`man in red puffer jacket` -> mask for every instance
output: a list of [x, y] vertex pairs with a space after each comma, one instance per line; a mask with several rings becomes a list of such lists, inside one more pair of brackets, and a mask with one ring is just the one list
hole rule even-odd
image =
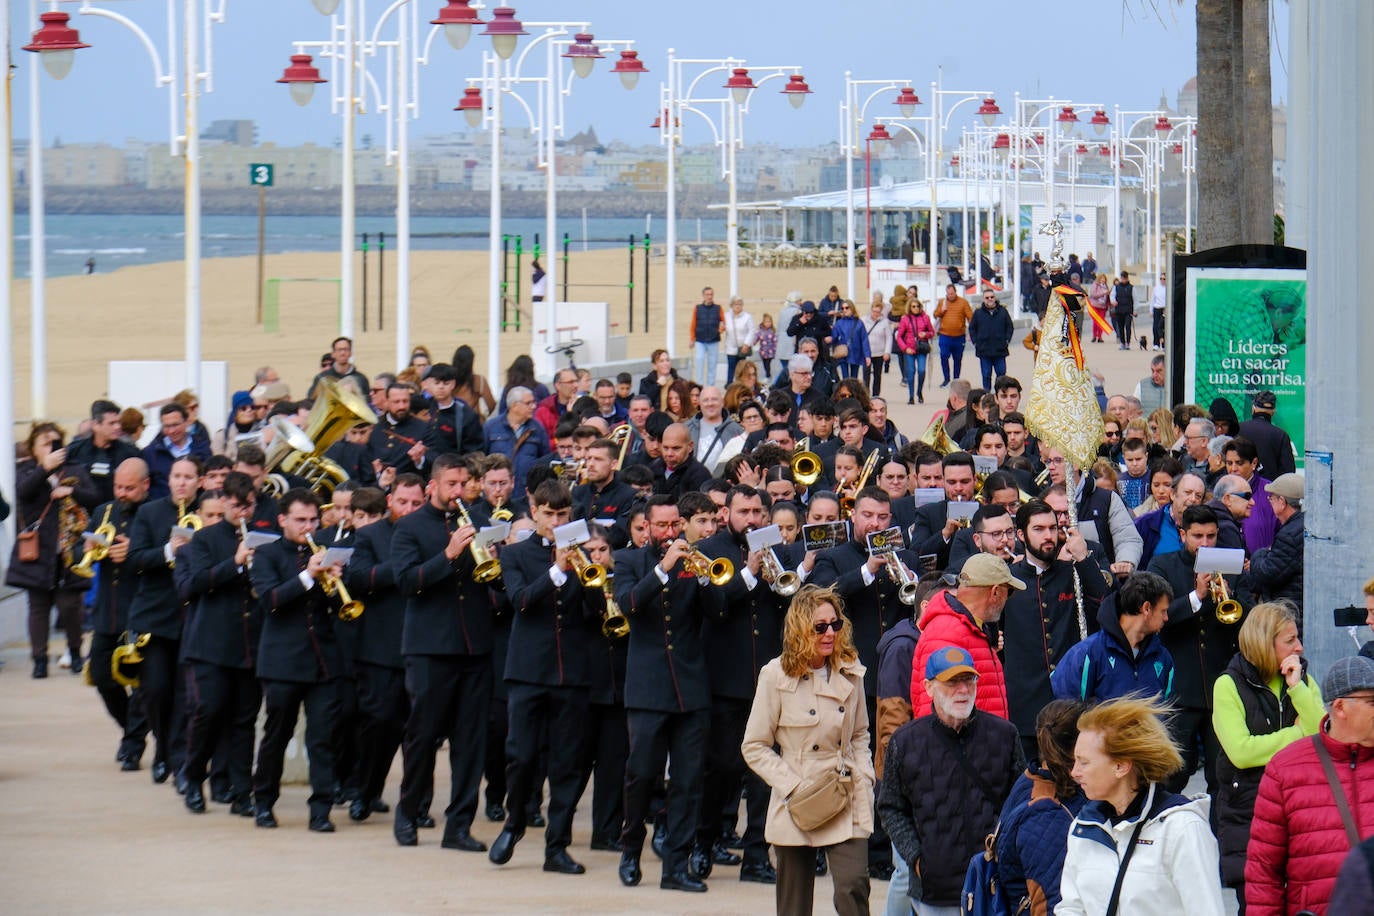
[[1318, 735], [1293, 743], [1277, 753], [1268, 764], [1260, 784], [1248, 848], [1245, 874], [1247, 916], [1281, 916], [1303, 910], [1325, 915], [1340, 867], [1353, 845], [1325, 771], [1321, 750], [1328, 753], [1340, 788], [1348, 804], [1359, 841], [1374, 834], [1374, 661], [1358, 656], [1339, 659], [1323, 679], [1322, 691], [1329, 709]]
[[930, 714], [933, 708], [932, 699], [925, 689], [923, 676], [927, 659], [937, 647], [956, 645], [970, 652], [979, 676], [975, 702], [978, 709], [1003, 718], [1010, 718], [1004, 670], [997, 653], [996, 636], [990, 636], [984, 627], [999, 620], [1012, 588], [1022, 590], [1026, 585], [1011, 574], [1005, 561], [995, 555], [979, 553], [969, 558], [960, 572], [958, 590], [942, 592], [932, 599], [918, 623], [921, 635], [912, 667], [913, 675], [911, 688], [912, 704], [915, 719]]

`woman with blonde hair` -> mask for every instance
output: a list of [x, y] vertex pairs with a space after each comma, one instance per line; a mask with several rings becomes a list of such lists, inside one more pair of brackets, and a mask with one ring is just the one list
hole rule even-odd
[[1217, 833], [1221, 854], [1222, 884], [1236, 889], [1238, 898], [1243, 901], [1246, 852], [1261, 777], [1270, 759], [1287, 745], [1317, 733], [1324, 714], [1323, 700], [1317, 682], [1305, 672], [1295, 606], [1285, 600], [1258, 604], [1248, 612], [1237, 636], [1239, 650], [1213, 686], [1213, 727], [1222, 748], [1217, 761]]
[[1217, 845], [1209, 826], [1207, 796], [1190, 799], [1168, 792], [1163, 783], [1184, 764], [1163, 720], [1170, 708], [1160, 700], [1128, 696], [1108, 701], [1088, 710], [1079, 719], [1072, 775], [1089, 801], [1075, 819], [1069, 837], [1061, 881], [1061, 901], [1055, 911], [1058, 916], [1091, 916], [1123, 914], [1146, 916], [1183, 913], [1219, 916], [1225, 912], [1220, 892]]
[[[812, 913], [818, 849], [825, 849], [833, 882], [832, 904], [839, 915], [869, 913], [868, 838], [873, 833], [874, 773], [871, 760], [869, 722], [863, 684], [865, 668], [858, 660], [850, 622], [843, 614], [843, 603], [836, 590], [805, 584], [792, 600], [784, 621], [782, 653], [762, 668], [742, 745], [744, 762], [772, 788], [764, 837], [774, 846], [777, 860], [776, 909], [779, 914]], [[816, 805], [817, 798], [841, 799], [842, 804]], [[838, 782], [839, 790], [832, 795], [818, 790]]]

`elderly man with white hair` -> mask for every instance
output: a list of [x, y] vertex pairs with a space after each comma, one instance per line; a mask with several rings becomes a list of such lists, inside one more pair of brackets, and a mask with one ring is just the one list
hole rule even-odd
[[712, 385], [701, 389], [698, 400], [700, 414], [690, 419], [686, 424], [691, 436], [695, 457], [709, 470], [714, 471], [729, 443], [744, 432], [743, 427], [724, 412], [724, 395], [720, 388]]

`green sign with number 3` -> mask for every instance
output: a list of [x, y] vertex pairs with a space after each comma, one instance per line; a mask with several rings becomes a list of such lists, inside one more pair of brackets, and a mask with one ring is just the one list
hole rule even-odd
[[270, 187], [273, 185], [274, 173], [274, 164], [256, 163], [250, 165], [250, 186]]

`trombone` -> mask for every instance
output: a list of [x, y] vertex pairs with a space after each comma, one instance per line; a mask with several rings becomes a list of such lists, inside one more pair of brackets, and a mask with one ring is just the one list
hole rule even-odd
[[633, 437], [633, 432], [630, 423], [622, 423], [609, 432], [607, 438], [618, 445], [619, 451], [614, 467], [617, 472], [621, 470]]
[[822, 468], [821, 458], [815, 453], [809, 450], [809, 436], [797, 444], [796, 450], [790, 461], [790, 470], [795, 483], [804, 487], [808, 487], [816, 483], [820, 476]]
[[841, 517], [848, 518], [854, 510], [858, 493], [867, 485], [868, 481], [876, 467], [879, 455], [879, 449], [874, 448], [869, 454], [851, 491], [848, 495], [841, 495], [840, 500]]
[[692, 548], [684, 559], [684, 569], [693, 575], [707, 578], [713, 586], [722, 586], [728, 583], [733, 577], [735, 572], [733, 563], [729, 560], [724, 558], [712, 559], [707, 557], [696, 548]]
[[1241, 620], [1243, 613], [1242, 605], [1230, 595], [1228, 587], [1222, 574], [1218, 572], [1214, 574], [1209, 586], [1209, 594], [1215, 604], [1215, 615], [1218, 622], [1229, 625], [1237, 623]]
[[605, 567], [592, 561], [580, 546], [575, 546], [569, 556], [570, 563], [576, 571], [583, 586], [589, 588], [601, 588], [605, 586], [608, 577]]
[[[500, 578], [502, 571], [500, 563], [491, 553], [487, 547], [479, 546], [475, 539], [471, 544], [469, 550], [476, 567], [473, 574], [474, 581], [485, 584]], [[458, 517], [461, 525], [476, 528], [466, 508], [460, 499], [456, 501]], [[493, 514], [493, 521], [497, 510]]]
[[763, 579], [767, 582], [775, 594], [784, 597], [790, 597], [799, 590], [801, 583], [799, 575], [795, 572], [785, 569], [773, 549], [769, 547], [762, 550], [761, 571]]
[[[341, 620], [350, 621], [357, 619], [363, 612], [365, 607], [363, 602], [352, 599], [341, 577], [326, 573], [321, 581], [321, 587], [325, 594], [332, 597], [337, 595], [340, 602], [338, 614]], [[313, 536], [307, 533], [306, 539], [313, 553], [319, 554], [328, 549], [314, 542]]]

